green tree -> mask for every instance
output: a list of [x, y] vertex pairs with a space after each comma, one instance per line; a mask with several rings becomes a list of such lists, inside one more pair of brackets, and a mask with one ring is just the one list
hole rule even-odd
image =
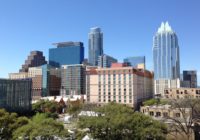
[[97, 117], [92, 116], [88, 117], [81, 117], [79, 121], [79, 127], [82, 128], [89, 128], [93, 138], [103, 140], [115, 140], [116, 138], [119, 140], [127, 140], [131, 139], [140, 140], [153, 139], [160, 140], [165, 139], [165, 134], [167, 130], [165, 125], [157, 121], [151, 119], [151, 118], [140, 113], [135, 113], [131, 108], [124, 105], [122, 105], [114, 103], [109, 103], [109, 104], [102, 107], [96, 109], [95, 111], [98, 112], [99, 116]]
[[45, 113], [49, 116], [47, 117], [51, 117], [55, 119], [58, 118], [58, 113], [62, 113], [62, 109], [66, 107], [62, 104], [59, 104], [58, 102], [46, 100], [41, 100], [38, 102], [33, 104], [32, 107], [32, 108], [35, 113]]
[[163, 105], [168, 104], [169, 101], [167, 99], [163, 99], [157, 98], [158, 99], [153, 98], [155, 99], [150, 99], [146, 101], [143, 102], [144, 107], [145, 106], [158, 105]]
[[5, 109], [0, 109], [0, 139], [6, 140], [10, 140], [12, 138], [12, 134], [14, 130], [28, 123], [28, 118], [24, 117], [18, 117], [16, 113], [9, 113], [4, 110]]
[[77, 99], [79, 100], [73, 101], [68, 100], [67, 105], [67, 112], [70, 114], [77, 116], [77, 114], [81, 111], [83, 107], [83, 102], [82, 104], [81, 100]]
[[60, 123], [55, 121], [54, 119], [50, 118], [45, 114], [41, 114], [37, 113], [31, 120], [29, 120], [28, 124], [24, 125], [21, 127], [15, 130], [13, 134], [13, 139], [28, 139], [33, 140], [37, 138], [35, 137], [41, 137], [41, 138], [46, 140], [47, 139], [52, 139], [55, 137], [53, 136], [62, 137], [69, 137], [68, 133], [64, 128], [64, 126]]

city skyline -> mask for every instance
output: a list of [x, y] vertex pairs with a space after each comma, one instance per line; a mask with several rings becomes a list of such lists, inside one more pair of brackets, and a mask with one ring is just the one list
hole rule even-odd
[[[200, 19], [198, 6], [199, 2], [197, 1], [183, 2], [180, 0], [175, 1], [170, 0], [167, 5], [162, 6], [164, 2], [155, 1], [155, 3], [143, 1], [139, 2], [127, 0], [126, 2], [102, 1], [97, 1], [93, 2], [86, 0], [86, 1], [67, 2], [63, 1], [57, 2], [49, 2], [29, 1], [14, 2], [8, 1], [1, 1], [0, 8], [0, 25], [1, 29], [0, 36], [0, 44], [1, 48], [0, 57], [1, 60], [0, 65], [0, 77], [8, 77], [8, 73], [17, 72], [20, 67], [23, 63], [30, 51], [36, 50], [43, 51], [46, 58], [48, 58], [48, 49], [54, 47], [50, 45], [54, 42], [65, 41], [80, 41], [84, 43], [85, 49], [85, 55], [88, 59], [88, 33], [90, 28], [96, 26], [100, 27], [102, 29], [104, 36], [104, 52], [116, 58], [122, 62], [125, 57], [146, 55], [147, 70], [153, 70], [153, 56], [152, 52], [153, 40], [153, 36], [162, 21], [168, 21], [175, 31], [179, 38], [181, 70], [197, 70], [199, 80], [200, 66], [197, 59], [195, 59], [198, 55], [198, 33], [200, 29], [195, 27], [200, 24]], [[71, 5], [64, 10], [62, 9], [67, 5]], [[60, 8], [54, 9], [54, 8], [56, 4]], [[123, 9], [118, 10], [122, 4]], [[77, 11], [76, 12], [72, 11], [74, 7]], [[96, 7], [102, 7], [101, 11]], [[185, 12], [185, 8], [191, 9]], [[110, 9], [112, 6], [112, 12]], [[180, 9], [177, 12], [176, 9]], [[82, 14], [81, 11], [85, 11]], [[156, 12], [160, 10], [161, 12]]]

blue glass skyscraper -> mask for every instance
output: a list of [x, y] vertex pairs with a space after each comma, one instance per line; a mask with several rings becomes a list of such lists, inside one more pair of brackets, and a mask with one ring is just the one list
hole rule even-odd
[[172, 29], [168, 23], [167, 21], [166, 23], [162, 23], [160, 28], [159, 28], [157, 32], [153, 38], [153, 53], [154, 71], [154, 76], [155, 80], [164, 79], [175, 79], [180, 78], [180, 69], [179, 50], [178, 39], [176, 34]]
[[131, 66], [137, 68], [139, 64], [143, 64], [145, 68], [145, 56], [138, 56], [136, 57], [129, 57], [124, 59], [124, 63], [126, 63]]
[[81, 64], [83, 62], [84, 58], [84, 50], [83, 43], [81, 42], [62, 42], [53, 44], [57, 46], [57, 48], [53, 48], [49, 49], [49, 64], [52, 66], [57, 67], [61, 67], [59, 66], [64, 65]]
[[89, 38], [89, 57], [88, 59], [90, 64], [94, 66], [97, 66], [98, 64], [98, 57], [102, 55], [103, 55], [103, 33], [102, 33], [100, 28], [96, 27], [90, 29]]

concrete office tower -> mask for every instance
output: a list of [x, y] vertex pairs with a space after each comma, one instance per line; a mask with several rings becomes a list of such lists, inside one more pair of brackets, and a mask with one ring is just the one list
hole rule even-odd
[[135, 67], [133, 68], [145, 69], [145, 56], [139, 56], [135, 57], [128, 57], [124, 59], [124, 63], [126, 63], [130, 66]]
[[81, 95], [85, 94], [85, 65], [81, 64], [76, 64], [78, 65], [62, 65], [61, 72], [61, 88], [60, 92], [62, 96], [69, 95]]
[[188, 81], [190, 84], [190, 88], [197, 88], [197, 71], [192, 70], [188, 71], [190, 70], [186, 71], [183, 71], [183, 81]]
[[176, 34], [172, 29], [170, 25], [169, 25], [167, 21], [166, 23], [162, 23], [157, 32], [153, 38], [153, 55], [154, 71], [154, 75], [155, 83], [154, 81], [155, 90], [155, 94], [161, 94], [162, 97], [164, 92], [163, 89], [165, 87], [167, 87], [168, 83], [164, 84], [163, 83], [164, 80], [172, 80], [179, 79], [180, 77], [180, 67], [179, 50], [178, 39]]
[[21, 72], [28, 72], [28, 68], [31, 67], [35, 67], [40, 66], [48, 63], [47, 62], [45, 59], [45, 56], [43, 56], [43, 52], [39, 51], [32, 51], [28, 57], [26, 61], [25, 59], [25, 63], [26, 64], [22, 65], [22, 69], [18, 70]]
[[84, 47], [82, 42], [61, 42], [60, 43], [56, 43], [52, 44], [54, 45], [58, 48], [50, 48], [49, 51], [49, 64], [52, 66], [57, 67], [61, 67], [61, 65], [66, 65], [81, 64], [84, 60]]
[[10, 79], [0, 79], [0, 108], [4, 108], [9, 111], [12, 111], [24, 113], [24, 111], [31, 111], [31, 91], [32, 83], [31, 79], [12, 80]]
[[136, 69], [132, 67], [128, 67], [122, 64], [117, 63], [112, 65], [111, 68], [94, 68], [88, 67], [86, 70], [86, 86], [87, 102], [99, 104], [105, 104], [109, 102], [114, 102], [118, 103], [125, 104], [132, 107], [137, 108], [139, 104], [147, 99], [152, 98], [153, 96], [153, 77], [152, 73], [146, 70], [142, 70]]
[[108, 55], [105, 54], [98, 57], [98, 67], [107, 68], [111, 67], [112, 63], [117, 63], [117, 59], [114, 58]]
[[97, 66], [98, 64], [98, 57], [102, 55], [103, 55], [103, 33], [102, 33], [100, 28], [96, 27], [90, 29], [89, 38], [89, 53], [88, 53], [89, 55], [88, 60], [89, 58], [89, 63], [93, 66]]

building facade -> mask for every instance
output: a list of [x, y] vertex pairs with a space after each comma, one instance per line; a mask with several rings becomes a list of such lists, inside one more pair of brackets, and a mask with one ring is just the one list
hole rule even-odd
[[183, 99], [190, 98], [194, 99], [196, 98], [200, 98], [200, 88], [168, 88], [170, 89], [165, 89], [164, 95], [165, 93], [165, 98], [172, 99]]
[[183, 81], [188, 81], [190, 83], [190, 87], [193, 88], [197, 88], [197, 71], [191, 70], [189, 71], [183, 71]]
[[134, 67], [135, 68], [140, 68], [145, 69], [145, 56], [139, 56], [137, 57], [129, 57], [124, 59], [124, 63], [126, 63], [130, 66]]
[[0, 79], [0, 108], [4, 108], [9, 111], [23, 112], [24, 111], [31, 111], [31, 91], [32, 83], [31, 79], [16, 80], [6, 79]]
[[97, 66], [98, 64], [98, 57], [102, 55], [103, 55], [103, 33], [102, 33], [100, 28], [96, 27], [90, 29], [89, 38], [89, 50], [88, 54], [89, 54], [88, 58], [89, 62], [92, 66]]
[[60, 92], [62, 96], [69, 95], [81, 95], [85, 94], [85, 69], [86, 71], [85, 65], [81, 64], [76, 64], [78, 65], [63, 65], [61, 71], [61, 88]]
[[28, 68], [31, 67], [35, 67], [40, 66], [46, 64], [47, 64], [47, 60], [46, 62], [44, 55], [43, 57], [43, 52], [39, 51], [32, 51], [28, 57], [26, 61], [25, 59], [25, 64], [22, 65], [22, 69], [20, 69], [20, 72], [28, 72]]
[[117, 63], [117, 59], [114, 58], [108, 55], [105, 54], [98, 57], [98, 67], [107, 68], [111, 67], [112, 63]]
[[135, 108], [137, 108], [138, 104], [139, 104], [145, 100], [153, 97], [153, 78], [152, 74], [148, 71], [135, 69], [131, 67], [125, 67], [122, 65], [114, 65], [114, 67], [108, 68], [87, 68], [86, 73], [87, 71], [86, 78], [86, 88], [87, 102], [99, 104], [104, 104], [110, 102], [115, 102], [125, 104]]
[[[180, 66], [179, 51], [178, 38], [176, 34], [172, 29], [170, 25], [169, 25], [167, 21], [166, 23], [162, 23], [160, 28], [159, 28], [157, 32], [153, 38], [153, 58], [154, 68], [155, 90], [155, 94], [161, 94], [161, 96], [164, 96], [164, 90], [162, 89], [169, 88], [171, 87], [168, 87], [169, 83], [173, 83], [175, 79], [180, 79]], [[173, 81], [168, 81], [171, 80]], [[165, 81], [167, 82], [162, 82]]]
[[84, 61], [84, 47], [82, 42], [62, 42], [58, 43], [55, 43], [52, 45], [56, 45], [57, 48], [53, 48], [49, 49], [49, 64], [54, 67], [61, 67], [61, 65], [65, 65], [80, 64]]

